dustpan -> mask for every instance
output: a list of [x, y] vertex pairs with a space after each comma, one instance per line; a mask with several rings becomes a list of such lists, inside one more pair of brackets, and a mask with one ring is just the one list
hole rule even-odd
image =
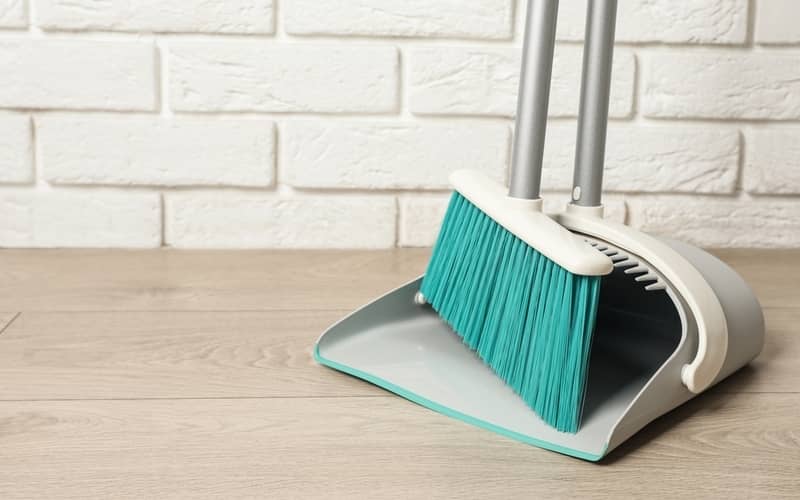
[[575, 186], [572, 205], [556, 219], [614, 262], [614, 271], [603, 279], [582, 421], [578, 433], [561, 433], [545, 423], [427, 306], [419, 295], [420, 277], [356, 311], [324, 332], [313, 351], [317, 362], [365, 380], [437, 412], [531, 445], [597, 462], [652, 421], [703, 392], [750, 362], [760, 353], [764, 342], [763, 312], [752, 290], [732, 269], [709, 253], [681, 242], [654, 238], [628, 227], [603, 220], [600, 198], [616, 1], [590, 0]]
[[[343, 319], [324, 333], [313, 351], [317, 362], [365, 380], [440, 413], [529, 444], [590, 461], [598, 461], [646, 425], [697, 395], [684, 385], [681, 371], [695, 360], [699, 348], [698, 321], [682, 297], [664, 276], [658, 276], [660, 290], [647, 290], [620, 267], [604, 280], [582, 425], [576, 434], [561, 433], [546, 424], [429, 308], [414, 303], [422, 278], [404, 285]], [[721, 381], [754, 359], [763, 348], [764, 324], [760, 306], [747, 284], [728, 266], [706, 252], [675, 241], [663, 241], [666, 251], [682, 257], [702, 276], [720, 302], [727, 327], [727, 347], [722, 366], [712, 384]], [[637, 262], [654, 272], [646, 261]], [[631, 265], [636, 257], [626, 254]]]

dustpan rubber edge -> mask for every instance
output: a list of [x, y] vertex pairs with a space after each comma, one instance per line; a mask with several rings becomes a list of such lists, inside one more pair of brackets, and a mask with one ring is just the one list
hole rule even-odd
[[444, 415], [477, 427], [482, 428], [520, 442], [551, 451], [596, 463], [606, 456], [608, 449], [608, 443], [600, 456], [568, 448], [512, 431], [473, 417], [427, 399], [385, 380], [362, 371], [325, 358], [320, 354], [320, 346], [316, 343], [313, 353], [314, 359], [320, 364], [341, 372], [351, 375], [383, 388], [415, 403]]

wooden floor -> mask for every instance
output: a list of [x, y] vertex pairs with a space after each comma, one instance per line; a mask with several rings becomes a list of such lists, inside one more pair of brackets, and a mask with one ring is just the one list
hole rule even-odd
[[711, 391], [652, 424], [600, 464], [591, 464], [527, 446], [433, 413], [362, 382], [315, 365], [309, 353], [320, 332], [351, 309], [421, 273], [426, 262], [426, 251], [346, 252], [199, 252], [1, 251], [0, 256], [0, 498], [399, 498], [798, 498], [800, 490], [800, 252], [718, 252], [753, 284], [765, 307], [768, 323], [767, 347], [756, 363]]

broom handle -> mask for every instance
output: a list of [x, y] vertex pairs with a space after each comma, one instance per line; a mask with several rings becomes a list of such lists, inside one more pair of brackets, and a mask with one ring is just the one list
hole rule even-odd
[[584, 207], [597, 207], [601, 205], [603, 179], [612, 70], [617, 9], [617, 0], [589, 0], [586, 28], [581, 97], [574, 178], [573, 204]]
[[542, 168], [555, 44], [558, 9], [559, 0], [529, 0], [528, 6], [519, 93], [509, 196], [516, 198], [536, 200], [540, 198]]

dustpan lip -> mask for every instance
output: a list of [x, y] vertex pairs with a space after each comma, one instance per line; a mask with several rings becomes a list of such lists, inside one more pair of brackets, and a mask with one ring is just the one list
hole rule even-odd
[[314, 346], [313, 355], [314, 359], [320, 364], [341, 372], [357, 377], [396, 394], [410, 401], [449, 417], [459, 420], [466, 423], [504, 436], [517, 441], [551, 451], [592, 462], [598, 462], [606, 456], [608, 451], [608, 442], [604, 446], [603, 452], [597, 455], [573, 449], [528, 436], [471, 416], [435, 402], [405, 389], [386, 380], [363, 371], [326, 358], [320, 354], [320, 346], [319, 342]]

